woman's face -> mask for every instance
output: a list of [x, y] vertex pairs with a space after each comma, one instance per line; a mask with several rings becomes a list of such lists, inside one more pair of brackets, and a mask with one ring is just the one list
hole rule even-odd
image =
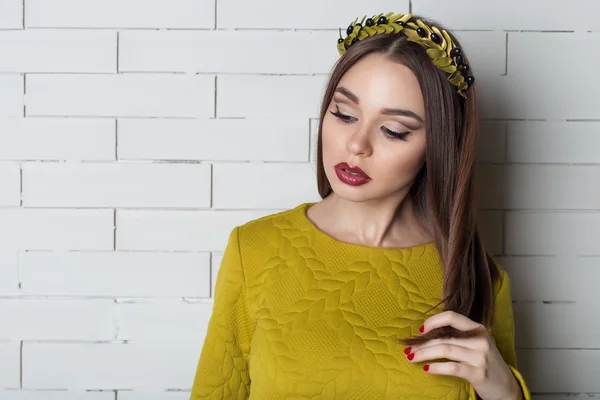
[[[426, 142], [424, 118], [424, 104], [420, 86], [414, 73], [407, 67], [391, 61], [379, 54], [370, 54], [353, 65], [340, 80], [323, 120], [322, 132], [323, 162], [326, 174], [335, 193], [351, 201], [363, 201], [371, 199], [382, 199], [395, 195], [406, 194], [424, 162]], [[367, 174], [370, 179], [365, 184], [352, 185], [344, 182], [344, 177], [339, 177], [335, 167], [342, 162], [358, 167]]]

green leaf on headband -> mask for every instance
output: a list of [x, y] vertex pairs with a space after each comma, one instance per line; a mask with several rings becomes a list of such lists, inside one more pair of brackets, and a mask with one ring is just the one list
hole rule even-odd
[[358, 40], [362, 40], [368, 37], [369, 37], [369, 35], [366, 31], [362, 30], [361, 30], [358, 35]]
[[370, 27], [365, 27], [364, 26], [363, 31], [368, 33], [369, 36], [372, 36], [376, 34], [377, 32], [374, 28]]
[[417, 22], [418, 26], [426, 30], [428, 38], [432, 32], [430, 28], [424, 23], [419, 19], [417, 19]]
[[448, 80], [453, 84], [457, 86], [464, 81], [464, 77], [461, 75], [459, 74], [457, 75], [451, 79], [449, 78]]
[[457, 69], [455, 65], [451, 65], [444, 67], [440, 67], [441, 70], [450, 74], [456, 71], [457, 71]]
[[434, 65], [441, 68], [441, 67], [445, 67], [449, 66], [452, 62], [452, 59], [448, 57], [441, 57], [434, 60], [433, 61]]
[[394, 32], [394, 28], [390, 25], [388, 24], [384, 24], [386, 25], [382, 25], [382, 29], [383, 27], [385, 31], [385, 33], [390, 33]]
[[417, 43], [421, 42], [422, 38], [417, 34], [415, 30], [411, 29], [404, 29], [403, 33], [411, 40], [417, 42]]
[[445, 50], [446, 48], [447, 42], [444, 37], [443, 35], [437, 27], [433, 26], [430, 28], [440, 37], [441, 41], [441, 42], [439, 45], [440, 49]]

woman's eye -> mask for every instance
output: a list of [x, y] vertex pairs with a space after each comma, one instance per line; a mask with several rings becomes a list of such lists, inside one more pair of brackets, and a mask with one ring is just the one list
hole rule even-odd
[[[412, 132], [396, 132], [389, 129], [385, 127], [382, 127], [382, 131], [384, 132], [384, 136], [388, 139], [393, 140], [397, 139], [402, 140], [406, 140], [406, 137]], [[336, 112], [328, 111], [333, 115], [337, 117], [340, 121], [346, 124], [352, 123], [355, 118], [341, 113], [340, 114], [339, 107], [336, 106]]]
[[396, 132], [383, 127], [384, 132], [386, 137], [393, 140], [394, 139], [406, 140], [406, 137], [412, 132]]
[[339, 108], [337, 108], [336, 112], [334, 112], [330, 111], [330, 113], [338, 118], [343, 122], [346, 123], [350, 123], [353, 119], [353, 117], [343, 114], [339, 112]]

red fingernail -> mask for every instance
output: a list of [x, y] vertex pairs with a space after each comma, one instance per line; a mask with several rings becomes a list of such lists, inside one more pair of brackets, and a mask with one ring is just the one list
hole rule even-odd
[[422, 325], [419, 329], [419, 330], [422, 334], [424, 331], [424, 325]]
[[411, 350], [411, 347], [410, 346], [408, 347], [404, 350], [404, 352], [406, 355], [410, 354]]
[[414, 354], [412, 353], [408, 355], [408, 359], [411, 360], [414, 358]]
[[425, 370], [423, 371], [428, 371], [429, 369], [429, 365], [424, 365], [423, 369]]

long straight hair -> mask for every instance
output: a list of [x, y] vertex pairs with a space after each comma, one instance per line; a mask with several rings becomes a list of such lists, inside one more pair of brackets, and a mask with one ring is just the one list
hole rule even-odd
[[[332, 191], [323, 166], [322, 128], [324, 118], [336, 88], [343, 75], [359, 60], [369, 54], [378, 53], [411, 69], [418, 79], [424, 99], [426, 128], [426, 156], [424, 165], [417, 175], [408, 195], [412, 198], [416, 215], [432, 229], [436, 246], [444, 265], [443, 299], [439, 304], [444, 303], [444, 311], [452, 310], [484, 326], [467, 331], [461, 331], [449, 326], [438, 328], [421, 335], [407, 338], [398, 338], [398, 342], [407, 345], [417, 345], [436, 338], [461, 338], [478, 336], [491, 322], [494, 296], [493, 285], [500, 275], [497, 266], [485, 249], [476, 223], [475, 186], [475, 161], [479, 127], [477, 98], [474, 84], [466, 92], [466, 99], [459, 96], [454, 85], [447, 80], [449, 75], [435, 67], [423, 46], [407, 40], [404, 34], [380, 34], [353, 43], [334, 65], [326, 88], [320, 112], [317, 147], [317, 184], [321, 198], [327, 197]], [[457, 47], [461, 48], [465, 63], [469, 64], [466, 54], [457, 39], [446, 29]], [[440, 24], [413, 14], [417, 18], [429, 25], [444, 29]]]

